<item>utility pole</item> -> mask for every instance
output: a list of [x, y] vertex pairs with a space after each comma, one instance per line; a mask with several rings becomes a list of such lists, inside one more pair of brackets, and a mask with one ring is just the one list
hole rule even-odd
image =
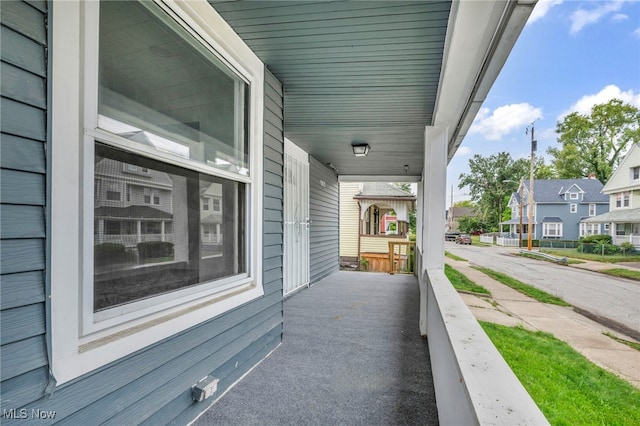
[[527, 246], [529, 251], [533, 250], [532, 249], [532, 229], [533, 223], [532, 219], [533, 215], [533, 192], [534, 182], [533, 184], [534, 176], [534, 161], [537, 142], [534, 138], [534, 122], [531, 125], [531, 147], [530, 170], [530, 179], [528, 199], [528, 242]]
[[524, 181], [524, 177], [521, 177], [519, 184], [519, 248], [522, 248], [522, 244], [523, 224], [523, 193]]
[[451, 199], [450, 203], [449, 216], [449, 232], [452, 232], [453, 230], [453, 184], [451, 187], [451, 193], [450, 197]]

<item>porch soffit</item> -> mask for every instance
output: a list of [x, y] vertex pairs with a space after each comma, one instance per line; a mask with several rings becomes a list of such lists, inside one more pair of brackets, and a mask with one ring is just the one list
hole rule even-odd
[[[484, 96], [497, 75], [536, 0], [453, 3], [449, 0], [435, 1], [236, 1], [208, 0], [216, 10], [285, 86], [285, 136], [324, 164], [331, 163], [341, 177], [350, 175], [379, 181], [381, 176], [393, 177], [393, 181], [414, 181], [421, 176], [424, 163], [424, 127], [436, 124], [436, 114], [441, 111], [437, 124], [452, 127], [451, 158], [481, 104], [471, 99], [476, 92]], [[355, 158], [350, 147], [352, 141], [368, 143], [371, 148], [367, 158]], [[452, 34], [452, 23], [462, 8], [470, 21], [455, 25], [463, 40], [458, 42]], [[516, 3], [528, 5], [515, 25], [507, 25]], [[446, 61], [450, 56], [472, 56], [466, 61]], [[496, 64], [491, 61], [497, 51], [501, 53]], [[443, 82], [444, 71], [452, 77]], [[503, 26], [509, 27], [510, 31], [497, 30]]]

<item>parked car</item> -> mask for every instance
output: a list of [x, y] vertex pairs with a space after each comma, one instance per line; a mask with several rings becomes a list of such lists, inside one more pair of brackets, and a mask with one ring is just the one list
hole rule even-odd
[[456, 241], [457, 237], [461, 234], [458, 232], [446, 232], [445, 235], [445, 241]]
[[461, 234], [456, 238], [455, 242], [458, 244], [464, 244], [471, 245], [471, 236], [468, 234]]

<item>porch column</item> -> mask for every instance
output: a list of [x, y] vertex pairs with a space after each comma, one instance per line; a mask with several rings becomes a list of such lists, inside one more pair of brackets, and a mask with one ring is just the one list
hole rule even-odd
[[[423, 174], [423, 204], [424, 208], [422, 212], [423, 223], [422, 235], [423, 261], [421, 274], [429, 270], [444, 270], [444, 246], [446, 195], [446, 177], [447, 159], [448, 129], [440, 127], [426, 127], [425, 132], [425, 148]], [[428, 280], [421, 278], [420, 283], [421, 296], [420, 307], [420, 330], [422, 335], [426, 335], [427, 329], [427, 292]]]

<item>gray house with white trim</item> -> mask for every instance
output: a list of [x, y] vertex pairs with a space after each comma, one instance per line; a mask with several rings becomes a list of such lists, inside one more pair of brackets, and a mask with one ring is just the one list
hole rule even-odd
[[[601, 193], [603, 185], [598, 179], [539, 179], [533, 181], [532, 239], [551, 239], [574, 240], [584, 236], [604, 233], [605, 229], [601, 229], [599, 225], [585, 223], [584, 219], [608, 212], [609, 208], [608, 197]], [[524, 180], [517, 192], [513, 193], [508, 205], [511, 209], [511, 219], [502, 224], [509, 225], [510, 233], [519, 235], [520, 217], [521, 210], [522, 216], [523, 235], [528, 235], [529, 211], [529, 200], [530, 180]]]
[[[544, 418], [449, 283], [443, 271], [446, 166], [455, 153], [533, 9], [536, 0], [476, 2], [458, 1], [357, 2], [89, 1], [5, 1], [0, 3], [1, 117], [1, 403], [3, 424], [25, 424], [21, 412], [56, 412], [50, 423], [83, 424], [188, 424], [282, 343], [284, 294], [329, 277], [338, 270], [339, 182], [409, 181], [418, 182], [417, 284], [420, 289], [420, 333], [428, 338], [441, 424], [481, 423], [508, 418], [515, 423], [544, 424]], [[117, 211], [96, 207], [96, 203], [116, 202], [117, 182], [103, 193], [94, 183], [121, 172], [100, 170], [106, 163], [135, 171], [156, 181], [140, 193], [146, 215], [157, 210], [171, 241], [148, 241], [142, 262], [138, 245], [101, 246], [100, 225]], [[200, 399], [192, 387], [216, 383]], [[368, 156], [354, 157], [355, 146], [368, 146]], [[300, 274], [289, 268], [292, 262], [305, 262]], [[220, 243], [214, 253], [207, 245], [210, 239]], [[205, 209], [203, 198], [220, 199]], [[146, 234], [158, 232], [153, 224]]]

